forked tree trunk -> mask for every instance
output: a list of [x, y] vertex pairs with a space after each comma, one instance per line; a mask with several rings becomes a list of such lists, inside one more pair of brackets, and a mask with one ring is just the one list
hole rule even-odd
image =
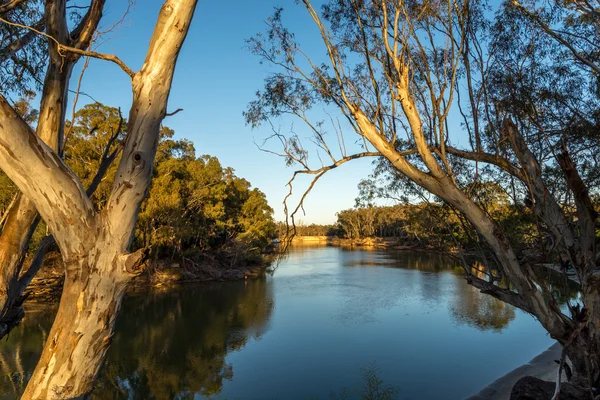
[[96, 213], [81, 184], [56, 153], [43, 144], [0, 95], [0, 164], [8, 176], [28, 198], [33, 200], [40, 214], [48, 224], [61, 251], [67, 270], [66, 281], [58, 313], [40, 359], [23, 395], [25, 399], [58, 399], [83, 397], [89, 393], [104, 359], [112, 334], [115, 320], [126, 285], [138, 272], [143, 260], [141, 251], [129, 253], [139, 208], [150, 185], [160, 126], [165, 114], [177, 57], [186, 36], [198, 0], [166, 0], [160, 12], [143, 67], [132, 77], [133, 100], [128, 123], [128, 132], [119, 166], [107, 206], [101, 213]]
[[[80, 48], [87, 48], [100, 19], [104, 0], [95, 0], [86, 14], [72, 35], [68, 31], [66, 19], [66, 2], [61, 0], [46, 3], [45, 10], [45, 24], [47, 32], [57, 41], [49, 41], [48, 50], [50, 60], [46, 73], [42, 94], [39, 118], [36, 133], [51, 149], [60, 154], [63, 140], [64, 124], [68, 95], [68, 86], [73, 67], [80, 56], [76, 54], [65, 55], [58, 51], [56, 42]], [[17, 283], [30, 240], [40, 220], [34, 202], [19, 193], [18, 200], [14, 202], [8, 212], [7, 220], [0, 234], [0, 339], [24, 316], [19, 303], [22, 291]]]

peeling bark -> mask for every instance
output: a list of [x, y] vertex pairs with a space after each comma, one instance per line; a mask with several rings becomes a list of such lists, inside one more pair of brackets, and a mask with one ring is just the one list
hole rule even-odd
[[143, 67], [133, 78], [133, 101], [130, 113], [128, 132], [121, 160], [107, 207], [102, 213], [94, 213], [91, 201], [78, 180], [54, 151], [44, 144], [14, 112], [4, 98], [0, 96], [0, 164], [7, 175], [33, 203], [50, 228], [63, 256], [67, 270], [65, 284], [57, 316], [39, 362], [29, 382], [23, 399], [41, 399], [78, 398], [88, 394], [102, 363], [111, 338], [115, 320], [126, 285], [140, 270], [144, 262], [143, 251], [129, 252], [138, 211], [150, 184], [161, 122], [165, 115], [173, 75], [177, 58], [192, 19], [197, 0], [167, 0], [161, 9]]
[[[32, 376], [22, 397], [24, 399], [61, 399], [78, 397], [91, 391], [92, 385], [101, 365], [111, 341], [114, 324], [128, 278], [120, 271], [118, 263], [113, 263], [116, 254], [107, 253], [101, 248], [92, 250], [89, 255], [78, 263], [68, 265], [62, 294], [58, 312], [37, 367]], [[112, 270], [106, 270], [105, 265], [113, 265]]]
[[[4, 334], [0, 331], [0, 339], [19, 320], [14, 318], [17, 313], [13, 308], [20, 307], [19, 300], [23, 292], [17, 282], [32, 234], [37, 226], [39, 219], [35, 204], [25, 196], [19, 195], [19, 201], [13, 203], [8, 212], [6, 224], [0, 235], [0, 325], [5, 325]], [[68, 87], [73, 67], [80, 57], [75, 54], [64, 55], [59, 52], [55, 41], [49, 41], [48, 47], [50, 62], [47, 70], [43, 88], [39, 119], [36, 131], [37, 136], [57, 154], [61, 154], [64, 134], [64, 125], [68, 95]], [[94, 0], [78, 27], [69, 35], [66, 19], [66, 0], [45, 3], [45, 19], [39, 23], [47, 27], [48, 33], [58, 42], [64, 45], [70, 45], [73, 39], [77, 46], [88, 47], [101, 17], [104, 0]], [[30, 273], [36, 269], [29, 269]]]

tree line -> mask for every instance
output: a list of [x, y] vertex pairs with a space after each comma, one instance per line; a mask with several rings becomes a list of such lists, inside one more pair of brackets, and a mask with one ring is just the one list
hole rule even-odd
[[[385, 197], [391, 189], [387, 187], [373, 187], [373, 181], [363, 181], [361, 185], [363, 198], [357, 199], [358, 204], [364, 204], [337, 213], [337, 220], [335, 224], [322, 226], [314, 225], [296, 227], [298, 235], [318, 231], [323, 235], [334, 235], [342, 238], [357, 239], [377, 237], [384, 238], [394, 238], [407, 245], [431, 247], [443, 250], [472, 250], [479, 247], [487, 247], [473, 231], [470, 224], [463, 215], [447, 204], [439, 201], [425, 201], [399, 204], [392, 206], [377, 206], [368, 203], [376, 197]], [[475, 201], [495, 223], [502, 230], [512, 234], [507, 238], [520, 255], [528, 252], [537, 256], [539, 262], [551, 260], [555, 256], [556, 240], [546, 228], [538, 224], [535, 215], [525, 203], [515, 203], [499, 184], [492, 182], [478, 184], [473, 189], [473, 197]], [[575, 224], [575, 212], [567, 213], [571, 224]], [[369, 184], [371, 193], [364, 193]]]
[[[207, 155], [197, 156], [193, 144], [188, 139], [175, 139], [173, 130], [163, 125], [160, 132], [153, 170], [153, 180], [146, 197], [141, 206], [134, 236], [135, 246], [149, 249], [152, 259], [177, 258], [185, 254], [242, 246], [249, 252], [260, 253], [270, 245], [275, 233], [275, 226], [272, 209], [269, 205], [263, 192], [256, 188], [252, 188], [250, 182], [235, 175], [234, 169], [222, 166], [216, 157]], [[66, 123], [69, 138], [65, 142], [65, 162], [87, 188], [91, 185], [102, 162], [104, 153], [116, 152], [117, 156], [100, 181], [92, 197], [95, 208], [99, 210], [107, 203], [117, 170], [123, 139], [126, 135], [127, 120], [122, 117], [119, 109], [93, 102], [83, 107], [75, 113], [73, 120]], [[0, 171], [0, 182], [7, 183], [0, 186], [0, 211], [7, 211], [18, 190], [5, 174]], [[42, 221], [33, 235], [29, 250], [30, 257], [38, 247], [48, 228]], [[37, 112], [28, 105], [29, 97], [19, 100], [23, 110], [35, 119]]]

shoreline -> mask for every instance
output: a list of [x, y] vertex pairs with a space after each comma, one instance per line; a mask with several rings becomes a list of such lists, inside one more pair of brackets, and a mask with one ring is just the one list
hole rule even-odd
[[[259, 264], [241, 263], [235, 266], [225, 267], [216, 263], [201, 264], [193, 262], [191, 266], [186, 265], [185, 260], [181, 262], [165, 261], [151, 262], [147, 271], [134, 278], [127, 288], [127, 293], [134, 293], [147, 290], [165, 290], [179, 285], [246, 280], [247, 279], [255, 279], [265, 274], [271, 264], [266, 255]], [[58, 303], [61, 297], [64, 278], [64, 274], [53, 274], [35, 277], [24, 293], [26, 299], [24, 304]]]
[[373, 248], [391, 250], [400, 250], [433, 253], [442, 253], [454, 256], [457, 252], [456, 250], [442, 248], [438, 246], [430, 245], [408, 241], [403, 241], [398, 238], [389, 238], [373, 237], [357, 239], [346, 239], [333, 236], [295, 236], [291, 242], [291, 246], [303, 247], [320, 246], [351, 247]]
[[[528, 362], [520, 366], [485, 386], [481, 391], [465, 399], [466, 400], [509, 400], [512, 388], [517, 381], [526, 376], [532, 376], [547, 381], [555, 382], [558, 366], [554, 360], [559, 359], [561, 354], [561, 345], [557, 342]], [[563, 371], [562, 381], [565, 382], [566, 378]]]

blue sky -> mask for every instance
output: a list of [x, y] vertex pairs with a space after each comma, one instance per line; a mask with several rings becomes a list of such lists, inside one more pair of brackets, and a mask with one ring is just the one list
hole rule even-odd
[[[286, 25], [297, 34], [303, 48], [317, 58], [324, 55], [318, 33], [304, 8], [295, 4], [293, 0], [231, 1], [200, 1], [191, 28], [179, 58], [168, 107], [170, 111], [182, 107], [184, 111], [166, 119], [164, 123], [175, 130], [177, 137], [184, 137], [193, 141], [198, 155], [209, 154], [217, 157], [223, 165], [233, 167], [237, 175], [245, 178], [266, 193], [278, 221], [284, 218], [282, 202], [288, 190], [285, 185], [292, 175], [294, 168], [286, 167], [284, 161], [276, 156], [262, 152], [255, 146], [271, 133], [270, 128], [266, 127], [253, 130], [245, 124], [242, 113], [269, 73], [270, 67], [259, 63], [259, 59], [245, 48], [245, 40], [265, 29], [265, 21], [277, 6], [284, 7]], [[372, 170], [372, 158], [354, 161], [328, 173], [319, 182], [305, 202], [306, 215], [296, 218], [306, 223], [333, 223], [336, 211], [352, 207], [358, 191], [357, 185], [361, 178], [366, 178]], [[115, 54], [135, 71], [141, 67], [158, 12], [162, 4], [161, 0], [138, 0], [121, 27], [96, 51]], [[82, 90], [104, 104], [121, 107], [126, 115], [131, 103], [131, 87], [128, 76], [110, 61], [92, 60], [83, 79]], [[108, 0], [102, 24], [106, 29], [122, 17], [127, 2], [123, 0]], [[294, 127], [301, 137], [308, 137], [309, 133], [297, 122]], [[73, 74], [72, 87], [76, 87], [79, 71], [78, 67]], [[300, 190], [308, 184], [305, 179], [295, 186]], [[82, 97], [78, 105], [83, 105], [91, 100]], [[290, 121], [278, 121], [284, 125]], [[355, 140], [349, 133], [348, 138]]]

